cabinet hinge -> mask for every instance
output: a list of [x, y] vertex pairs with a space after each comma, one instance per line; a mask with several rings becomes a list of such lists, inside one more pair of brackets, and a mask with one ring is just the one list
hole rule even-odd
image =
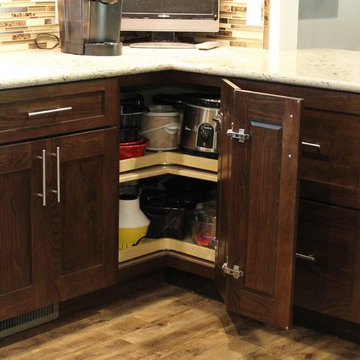
[[250, 139], [250, 134], [245, 133], [245, 130], [243, 129], [239, 129], [238, 131], [234, 131], [233, 126], [235, 124], [231, 123], [231, 129], [228, 129], [227, 131], [227, 135], [233, 139], [238, 141], [239, 142], [244, 143], [245, 141]]
[[234, 265], [233, 268], [228, 267], [228, 264], [226, 263], [225, 262], [222, 266], [222, 271], [225, 272], [223, 273], [231, 276], [235, 279], [239, 279], [242, 277], [244, 277], [244, 272], [241, 270], [240, 269], [238, 265]]
[[219, 243], [218, 239], [215, 239], [213, 242], [213, 244], [215, 252], [217, 252], [219, 248]]
[[223, 114], [220, 110], [214, 117], [213, 119], [217, 124], [217, 130], [220, 130], [221, 128], [222, 123], [223, 119]]

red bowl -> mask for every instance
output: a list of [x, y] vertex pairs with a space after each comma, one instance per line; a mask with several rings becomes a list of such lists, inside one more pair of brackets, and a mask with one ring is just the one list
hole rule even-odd
[[139, 145], [143, 143], [144, 143], [145, 140], [144, 137], [139, 137], [139, 139], [135, 141], [127, 142], [121, 142], [119, 143], [120, 145], [121, 146]]
[[144, 155], [146, 147], [149, 145], [149, 141], [146, 137], [141, 137], [141, 141], [140, 143], [136, 142], [130, 143], [120, 143], [119, 146], [119, 159], [122, 160], [130, 158], [137, 157]]

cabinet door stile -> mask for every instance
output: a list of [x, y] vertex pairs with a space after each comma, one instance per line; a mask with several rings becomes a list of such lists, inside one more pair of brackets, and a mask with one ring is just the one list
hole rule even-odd
[[55, 303], [49, 294], [47, 289], [50, 275], [49, 266], [49, 239], [51, 235], [51, 216], [49, 204], [49, 193], [50, 171], [49, 165], [50, 151], [49, 140], [40, 141], [32, 142], [32, 155], [33, 171], [35, 175], [32, 182], [32, 209], [31, 213], [32, 223], [32, 234], [34, 239], [33, 244], [33, 258], [34, 256], [33, 270], [34, 278], [39, 279], [39, 287], [42, 286], [37, 293], [39, 299], [37, 308]]
[[[226, 303], [228, 310], [271, 324], [286, 328], [290, 327], [293, 282], [297, 204], [299, 140], [299, 129], [301, 106], [301, 100], [244, 91], [228, 82], [223, 84], [222, 91], [228, 94], [231, 87], [235, 98], [232, 107], [222, 109], [230, 114], [225, 114], [221, 137], [225, 152], [220, 154], [220, 164], [227, 163], [228, 167], [226, 177], [227, 181], [220, 182], [220, 211], [225, 213], [220, 213], [219, 230], [219, 247], [222, 248], [221, 242], [226, 242], [226, 263], [222, 265], [226, 276]], [[224, 224], [229, 229], [223, 230]], [[223, 99], [225, 106], [228, 100]]]
[[[244, 211], [240, 212], [240, 202], [232, 200], [238, 198], [240, 191], [243, 197], [247, 195], [243, 191], [244, 187], [241, 183], [243, 176], [238, 172], [246, 170], [246, 167], [241, 167], [240, 164], [245, 162], [246, 152], [239, 153], [235, 142], [229, 140], [226, 130], [231, 128], [231, 124], [237, 119], [242, 118], [238, 112], [240, 109], [235, 106], [235, 93], [234, 89], [228, 81], [224, 80], [221, 90], [222, 97], [221, 102], [222, 121], [221, 128], [219, 135], [219, 148], [218, 193], [218, 213], [217, 234], [218, 242], [216, 256], [216, 281], [218, 289], [226, 302], [227, 296], [231, 296], [226, 291], [226, 280], [225, 275], [221, 268], [224, 263], [228, 263], [229, 252], [229, 247], [231, 243], [236, 243], [238, 234], [239, 220], [238, 215], [244, 215]], [[236, 193], [234, 190], [234, 182], [236, 182]], [[239, 263], [242, 260], [238, 259]]]

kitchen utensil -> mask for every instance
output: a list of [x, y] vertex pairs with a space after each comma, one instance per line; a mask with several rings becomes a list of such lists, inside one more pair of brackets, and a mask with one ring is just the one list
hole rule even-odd
[[181, 132], [181, 136], [180, 145], [183, 149], [200, 153], [209, 154], [217, 154], [217, 143], [218, 123], [214, 119], [219, 112], [220, 103], [220, 99], [210, 95], [194, 95], [187, 98], [184, 103], [183, 122]]
[[150, 111], [143, 116], [142, 129], [141, 135], [146, 135], [150, 142], [148, 149], [152, 150], [161, 151], [178, 149], [180, 128], [180, 114], [176, 109], [170, 106], [162, 105], [155, 105], [150, 107]]
[[149, 145], [149, 141], [146, 137], [141, 137], [140, 142], [128, 143], [120, 143], [119, 146], [119, 159], [122, 160], [130, 158], [137, 157], [144, 155], [146, 147]]
[[[139, 127], [129, 127], [127, 128], [120, 128], [119, 131], [119, 142], [122, 143], [122, 144], [131, 142], [135, 142], [135, 143], [139, 141], [139, 131], [140, 131]], [[140, 141], [141, 143], [141, 138]]]
[[119, 122], [120, 128], [136, 127], [140, 128], [141, 126], [141, 121], [144, 113], [148, 112], [149, 110], [146, 106], [139, 104], [122, 104], [120, 107], [120, 118]]
[[122, 54], [122, 44], [120, 41], [120, 32], [122, 9], [122, 0], [58, 0], [61, 46], [61, 51], [66, 53], [92, 55], [102, 55], [106, 56]]

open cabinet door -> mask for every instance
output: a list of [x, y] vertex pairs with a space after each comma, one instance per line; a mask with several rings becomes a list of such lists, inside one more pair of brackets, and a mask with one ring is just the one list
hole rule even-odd
[[235, 313], [286, 329], [291, 325], [293, 284], [297, 211], [298, 181], [299, 133], [302, 102], [298, 99], [252, 92], [242, 90], [225, 79], [221, 88], [221, 104], [222, 120], [219, 143], [219, 191], [217, 232], [218, 244], [216, 254], [216, 278], [220, 293], [222, 294], [228, 311]]

